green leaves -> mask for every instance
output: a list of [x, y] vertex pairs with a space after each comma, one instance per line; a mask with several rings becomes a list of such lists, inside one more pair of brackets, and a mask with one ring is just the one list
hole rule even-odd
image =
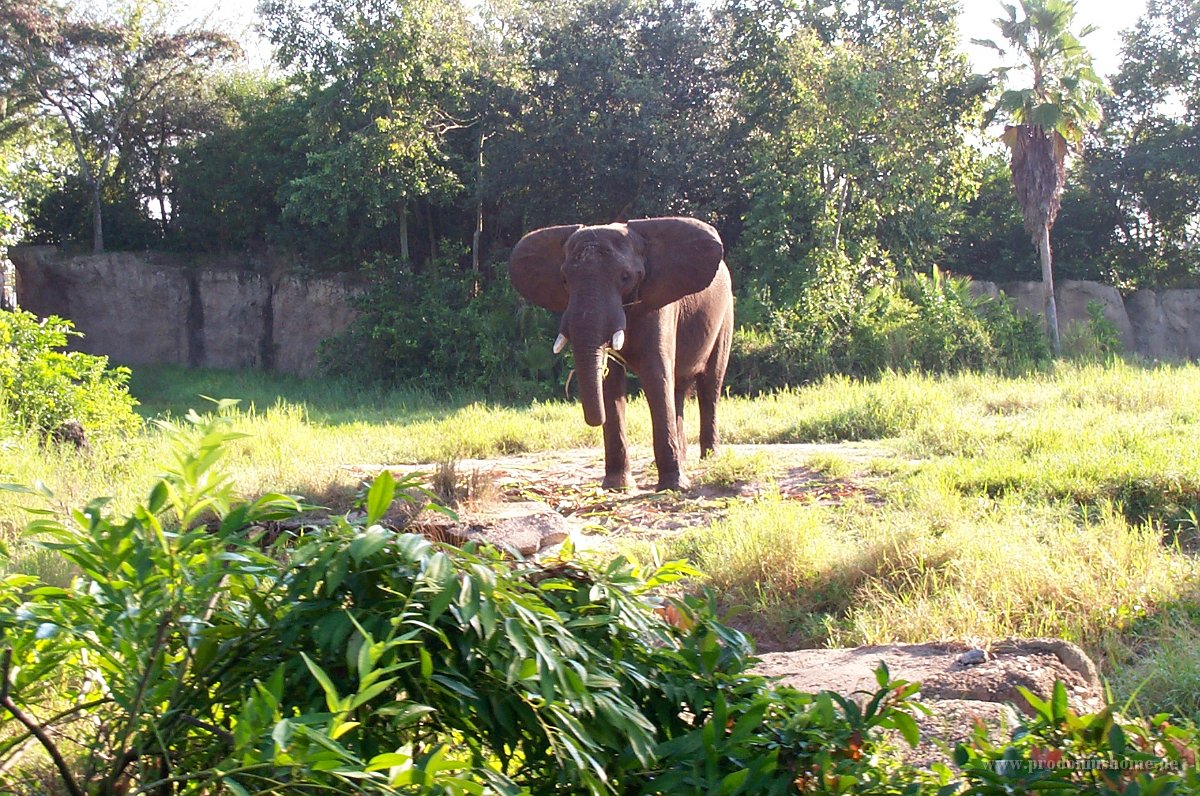
[[[1070, 143], [1078, 144], [1083, 136], [1085, 125], [1099, 120], [1101, 115], [1099, 100], [1110, 91], [1094, 69], [1091, 56], [1080, 40], [1095, 30], [1085, 27], [1077, 35], [1070, 30], [1075, 14], [1075, 2], [1066, 0], [1029, 0], [1021, 4], [1021, 16], [1016, 6], [1006, 5], [1007, 18], [996, 19], [997, 27], [1008, 45], [1034, 77], [1033, 84], [1025, 89], [1005, 89], [983, 118], [984, 127], [989, 125], [998, 114], [1019, 125], [1028, 125], [1059, 133]], [[1014, 68], [1006, 65], [994, 73], [1002, 85]], [[1003, 55], [1005, 49], [988, 40], [976, 40], [975, 43], [991, 47]]]
[[142, 423], [133, 410], [137, 402], [129, 395], [127, 385], [130, 373], [126, 367], [110, 368], [107, 357], [95, 356], [76, 351], [63, 351], [70, 337], [79, 337], [71, 321], [54, 316], [41, 320], [28, 311], [0, 311], [0, 440], [29, 435], [44, 443], [69, 420], [79, 423], [87, 435], [86, 444], [120, 437], [138, 430]]
[[1035, 714], [1014, 731], [1011, 742], [996, 746], [986, 740], [980, 731], [970, 743], [957, 746], [953, 762], [962, 769], [962, 782], [954, 792], [968, 794], [1004, 794], [1016, 792], [1059, 791], [1106, 796], [1200, 792], [1200, 772], [1194, 767], [1200, 734], [1195, 725], [1179, 727], [1163, 715], [1134, 720], [1116, 718], [1111, 707], [1094, 714], [1079, 716], [1069, 708], [1066, 687], [1059, 681], [1047, 701], [1022, 689], [1022, 694]]

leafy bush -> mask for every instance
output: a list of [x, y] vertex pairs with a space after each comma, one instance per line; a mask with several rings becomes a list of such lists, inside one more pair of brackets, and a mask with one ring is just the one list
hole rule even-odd
[[1085, 361], [1102, 361], [1110, 357], [1119, 356], [1125, 349], [1118, 329], [1115, 323], [1105, 316], [1103, 304], [1093, 300], [1088, 303], [1087, 310], [1089, 318], [1086, 322], [1069, 324], [1063, 332], [1063, 349], [1066, 356], [1073, 359]]
[[550, 352], [556, 332], [552, 315], [521, 302], [505, 275], [480, 278], [460, 271], [450, 258], [416, 274], [396, 260], [382, 256], [367, 268], [375, 284], [360, 305], [360, 318], [349, 332], [327, 346], [323, 358], [332, 373], [360, 376], [364, 373], [389, 384], [417, 383], [424, 389], [450, 392], [467, 390], [498, 398], [555, 396], [565, 379], [562, 361]]
[[978, 733], [971, 743], [958, 746], [954, 760], [964, 771], [968, 794], [1001, 794], [1057, 791], [1104, 796], [1124, 794], [1200, 794], [1200, 771], [1197, 767], [1200, 734], [1195, 726], [1177, 726], [1166, 714], [1139, 721], [1122, 720], [1111, 707], [1094, 714], [1079, 716], [1069, 709], [1066, 687], [1059, 681], [1050, 700], [1043, 700], [1024, 689], [1020, 690], [1033, 711], [1033, 716], [1024, 720], [1009, 743], [994, 745]]
[[768, 323], [757, 329], [740, 329], [735, 338], [729, 381], [735, 392], [754, 392], [811, 381], [830, 374], [872, 376], [888, 370], [920, 370], [926, 372], [953, 372], [965, 370], [1022, 369], [1048, 360], [1048, 347], [1036, 319], [1014, 313], [1006, 300], [977, 298], [971, 294], [969, 280], [943, 274], [935, 267], [931, 275], [916, 274], [859, 292], [841, 290], [837, 283], [816, 282], [795, 306], [771, 310]]
[[845, 791], [893, 792], [884, 775], [865, 764], [885, 727], [914, 733], [907, 703], [916, 687], [887, 682], [864, 711], [843, 697], [803, 695], [747, 673], [749, 649], [743, 636], [715, 621], [707, 601], [662, 602], [651, 590], [691, 572], [678, 564], [643, 573], [620, 558], [601, 570], [570, 559], [542, 564], [509, 561], [490, 548], [455, 549], [375, 525], [402, 488], [385, 473], [367, 491], [362, 521], [340, 519], [263, 553], [262, 530], [300, 510], [295, 500], [275, 493], [241, 504], [216, 465], [231, 435], [215, 421], [192, 416], [197, 432], [171, 431], [186, 445], [143, 502], [126, 516], [111, 516], [100, 499], [63, 521], [38, 519], [27, 530], [79, 569], [71, 589], [48, 587], [31, 576], [11, 575], [0, 584], [4, 716], [0, 752], [8, 778], [23, 767], [12, 761], [36, 742], [49, 754], [67, 791], [188, 793], [247, 792], [440, 793], [676, 792], [781, 793], [816, 771]]
[[107, 357], [62, 351], [70, 335], [78, 335], [70, 321], [53, 316], [42, 321], [25, 311], [0, 311], [0, 437], [32, 432], [44, 438], [68, 421], [80, 422], [92, 438], [132, 432], [140, 426], [140, 420], [133, 411], [136, 401], [128, 393], [127, 384], [130, 374], [126, 367], [109, 368]]

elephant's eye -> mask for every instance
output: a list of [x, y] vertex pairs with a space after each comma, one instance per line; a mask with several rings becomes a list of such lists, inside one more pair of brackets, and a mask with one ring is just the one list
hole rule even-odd
[[621, 274], [621, 280], [622, 284], [628, 284], [633, 278], [631, 272], [626, 271]]

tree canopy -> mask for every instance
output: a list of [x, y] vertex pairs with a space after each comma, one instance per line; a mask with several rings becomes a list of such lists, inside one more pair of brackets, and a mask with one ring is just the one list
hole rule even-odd
[[0, 5], [0, 73], [6, 93], [14, 96], [18, 114], [50, 114], [65, 128], [77, 162], [77, 176], [88, 192], [92, 210], [93, 251], [104, 251], [101, 195], [123, 136], [130, 137], [130, 128], [140, 123], [146, 126], [138, 141], [146, 144], [157, 135], [159, 153], [179, 139], [180, 129], [167, 118], [186, 113], [187, 83], [199, 80], [198, 72], [235, 56], [238, 50], [231, 38], [217, 32], [200, 30], [165, 31], [154, 14], [155, 5], [140, 2], [121, 9], [79, 10], [47, 0], [1, 0]]

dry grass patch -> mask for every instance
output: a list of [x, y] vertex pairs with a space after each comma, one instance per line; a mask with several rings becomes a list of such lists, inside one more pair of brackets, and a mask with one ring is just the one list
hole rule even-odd
[[776, 498], [730, 510], [729, 518], [689, 538], [683, 551], [709, 576], [707, 583], [729, 604], [745, 604], [749, 609], [743, 622], [771, 648], [929, 641], [936, 639], [991, 639], [1012, 636], [1052, 636], [1078, 641], [1102, 657], [1107, 644], [1163, 605], [1187, 599], [1200, 586], [1200, 562], [1179, 549], [1163, 545], [1159, 531], [1149, 524], [1130, 524], [1112, 507], [1089, 519], [1070, 506], [1033, 505], [1014, 499], [994, 501], [928, 496], [926, 500], [882, 510], [858, 503], [834, 509], [797, 505]]

